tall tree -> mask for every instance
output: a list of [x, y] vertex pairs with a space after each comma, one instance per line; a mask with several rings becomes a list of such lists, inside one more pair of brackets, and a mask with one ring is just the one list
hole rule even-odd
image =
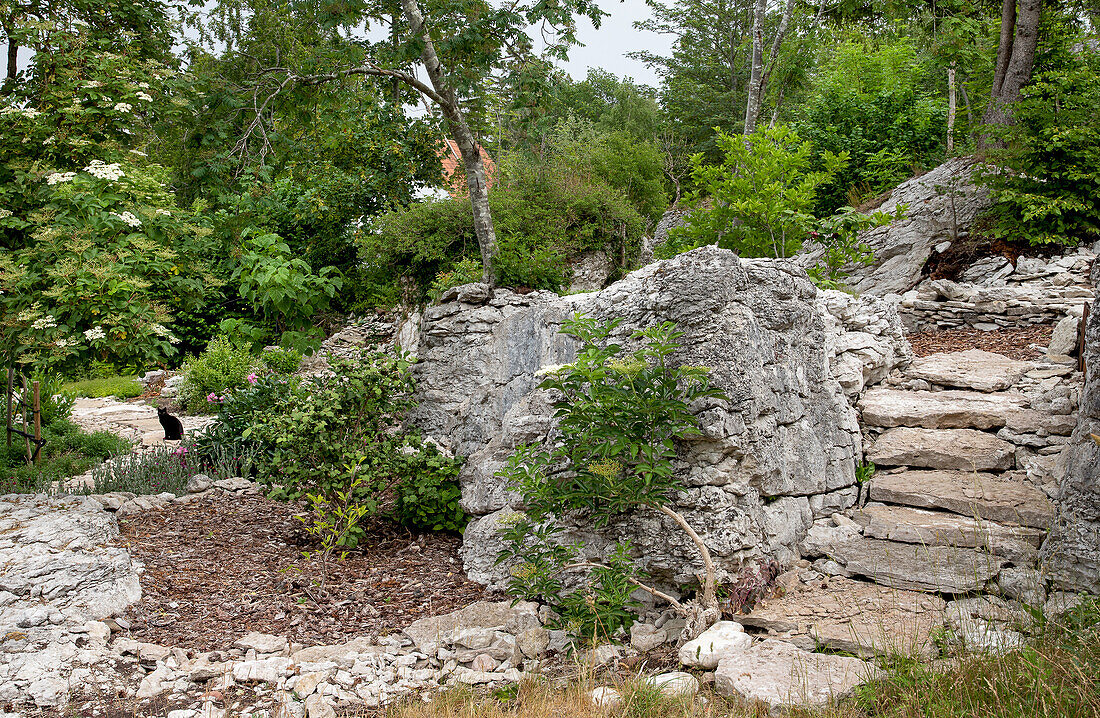
[[[347, 56], [334, 58], [327, 67], [298, 67], [281, 62], [262, 69], [257, 75], [254, 107], [257, 120], [248, 131], [262, 130], [263, 115], [273, 98], [293, 88], [338, 82], [354, 76], [367, 76], [399, 81], [439, 109], [463, 158], [476, 233], [483, 260], [485, 281], [493, 284], [496, 237], [488, 202], [488, 188], [477, 135], [470, 116], [477, 118], [489, 76], [517, 71], [537, 57], [526, 29], [532, 25], [540, 27], [548, 56], [565, 59], [568, 48], [576, 43], [576, 17], [586, 17], [597, 27], [604, 13], [588, 0], [566, 0], [549, 4], [540, 0], [525, 0], [498, 7], [487, 0], [444, 0], [421, 4], [416, 0], [400, 0], [404, 24], [397, 26], [391, 20], [392, 0], [369, 1], [340, 7], [351, 12], [333, 22], [334, 32], [350, 46], [365, 49], [363, 55], [353, 61]], [[216, 14], [220, 18], [231, 18], [257, 0], [220, 0]], [[369, 32], [377, 24], [390, 30], [385, 41], [371, 42]], [[428, 81], [418, 78], [417, 68], [423, 68]]]
[[[1019, 99], [1021, 90], [1031, 77], [1039, 38], [1039, 28], [1042, 10], [1042, 0], [1004, 0], [1002, 5], [1000, 35], [991, 96], [983, 120], [986, 125], [1008, 125], [1012, 123], [1012, 107]], [[990, 134], [985, 132], [979, 140], [979, 147], [989, 147], [997, 142]]]

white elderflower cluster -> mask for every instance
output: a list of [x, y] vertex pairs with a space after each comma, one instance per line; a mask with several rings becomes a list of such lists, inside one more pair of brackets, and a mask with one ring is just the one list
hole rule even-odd
[[141, 91], [135, 94], [138, 99], [148, 102], [150, 102], [154, 99], [148, 93]]
[[51, 136], [42, 142], [44, 146], [49, 146], [55, 143], [56, 139], [56, 137], [55, 136]]
[[157, 215], [170, 216], [171, 216], [171, 212], [169, 210], [157, 208], [155, 211]]
[[84, 336], [90, 341], [105, 339], [107, 335], [100, 325], [95, 327], [95, 328], [83, 331]]
[[141, 226], [142, 222], [135, 215], [128, 211], [125, 211], [120, 214], [112, 212], [111, 214], [130, 226], [135, 228]]
[[56, 172], [46, 176], [46, 181], [48, 185], [55, 185], [60, 183], [69, 182], [75, 178], [76, 174], [75, 172]]
[[56, 320], [51, 314], [33, 321], [32, 325], [32, 329], [37, 330], [43, 330], [53, 328], [57, 326]]
[[41, 113], [33, 109], [25, 108], [6, 107], [0, 110], [0, 116], [19, 115], [28, 119], [33, 119], [41, 114]]
[[116, 181], [124, 176], [119, 163], [113, 163], [109, 164], [105, 163], [101, 160], [92, 160], [91, 164], [83, 169], [99, 179], [105, 179], [111, 181]]
[[147, 82], [137, 83], [137, 87], [141, 89], [149, 89], [150, 85]]
[[85, 89], [92, 89], [102, 87], [102, 82], [93, 80], [91, 81], [87, 81], [80, 86]]
[[554, 374], [564, 369], [571, 368], [573, 364], [564, 364], [560, 365], [549, 365], [541, 368], [536, 372], [536, 376], [544, 376]]
[[119, 102], [114, 105], [113, 109], [120, 112], [127, 113], [131, 112], [133, 108], [131, 104], [123, 102]]
[[12, 212], [9, 210], [4, 208], [0, 208], [0, 219], [3, 219], [12, 216]]
[[144, 152], [139, 150], [133, 149], [128, 151], [130, 152], [129, 153], [139, 156], [144, 157], [148, 157], [147, 153]]
[[77, 341], [65, 338], [58, 338], [54, 343], [56, 347], [61, 348], [67, 348], [76, 345]]
[[177, 344], [180, 340], [176, 337], [164, 326], [158, 323], [154, 323], [150, 325], [150, 329], [157, 335], [167, 339], [172, 344]]

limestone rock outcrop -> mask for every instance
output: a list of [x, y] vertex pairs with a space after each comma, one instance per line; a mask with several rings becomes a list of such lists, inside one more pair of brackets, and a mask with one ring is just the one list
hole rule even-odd
[[1095, 439], [1100, 433], [1100, 311], [1093, 311], [1086, 326], [1085, 349], [1086, 378], [1078, 414], [1078, 422], [1067, 451], [1066, 467], [1056, 502], [1057, 515], [1041, 554], [1056, 590], [1077, 591], [1100, 594], [1100, 443]]
[[[864, 232], [859, 238], [873, 250], [874, 260], [868, 266], [850, 266], [849, 286], [860, 294], [867, 293], [881, 296], [892, 293], [901, 294], [913, 288], [920, 280], [923, 266], [934, 251], [945, 251], [950, 244], [966, 233], [970, 224], [989, 204], [989, 192], [975, 183], [974, 172], [979, 163], [969, 156], [950, 159], [924, 175], [910, 179], [897, 187], [880, 209], [891, 214], [901, 204], [908, 205], [904, 217], [887, 225]], [[822, 253], [821, 248], [808, 243], [800, 259], [806, 267], [816, 264]]]
[[[573, 339], [558, 333], [561, 323], [575, 313], [623, 321], [611, 338], [631, 350], [635, 330], [670, 320], [683, 334], [674, 362], [710, 367], [713, 382], [730, 398], [694, 406], [703, 434], [681, 444], [677, 469], [688, 489], [675, 496], [675, 506], [702, 535], [722, 570], [735, 570], [745, 559], [765, 554], [783, 560], [795, 557], [795, 547], [815, 517], [815, 507], [846, 508], [855, 502], [855, 467], [863, 452], [856, 416], [835, 374], [837, 334], [849, 331], [844, 321], [815, 307], [818, 293], [803, 271], [787, 260], [742, 260], [729, 251], [706, 247], [642, 268], [600, 292], [562, 297], [543, 291], [523, 295], [473, 284], [456, 289], [451, 302], [425, 309], [418, 350], [419, 407], [414, 418], [425, 433], [467, 459], [460, 477], [463, 507], [477, 517], [465, 535], [464, 561], [469, 576], [486, 584], [501, 580], [503, 570], [493, 566], [496, 523], [516, 504], [496, 472], [518, 444], [548, 440], [553, 430], [551, 398], [537, 387], [539, 368], [571, 362], [576, 351]], [[594, 556], [615, 540], [631, 539], [646, 571], [673, 582], [694, 581], [696, 550], [670, 519], [654, 512], [640, 512], [613, 524], [599, 536], [575, 528]], [[859, 305], [848, 314], [865, 316], [856, 322], [886, 350], [860, 368], [861, 381], [872, 379], [908, 350], [894, 320], [879, 321], [874, 305]]]

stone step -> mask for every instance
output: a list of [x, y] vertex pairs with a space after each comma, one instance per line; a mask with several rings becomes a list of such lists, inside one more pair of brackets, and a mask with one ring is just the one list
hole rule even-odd
[[904, 372], [908, 377], [927, 381], [939, 385], [966, 388], [984, 392], [1001, 391], [1014, 385], [1034, 366], [1029, 362], [1019, 361], [997, 354], [976, 349], [963, 352], [939, 353], [915, 359]]
[[923, 468], [967, 471], [1006, 470], [1013, 468], [1016, 446], [989, 433], [971, 429], [931, 429], [907, 427], [890, 428], [878, 438], [866, 456], [869, 461], [882, 466], [905, 466]]
[[1030, 401], [1022, 394], [1005, 392], [989, 393], [963, 390], [927, 391], [907, 391], [885, 388], [875, 388], [864, 393], [859, 403], [862, 414], [862, 424], [866, 426], [892, 427], [907, 426], [933, 429], [956, 428], [990, 429], [1004, 427], [1010, 416], [1023, 410]]
[[[932, 655], [937, 651], [934, 638], [945, 623], [945, 602], [942, 598], [925, 593], [895, 589], [839, 576], [824, 577], [814, 571], [796, 570], [779, 578], [785, 590], [781, 597], [759, 602], [749, 614], [736, 616], [735, 620], [747, 627], [764, 630], [772, 637], [789, 641], [810, 651], [821, 645], [832, 650], [848, 652], [866, 658], [878, 655]], [[782, 580], [790, 574], [809, 574], [810, 580]]]
[[948, 594], [963, 594], [982, 591], [1006, 563], [1006, 559], [976, 549], [945, 546], [930, 546], [875, 539], [860, 536], [835, 544], [827, 554], [835, 564], [832, 568], [842, 575], [865, 577], [881, 585], [901, 589]]
[[1002, 525], [995, 522], [946, 512], [918, 509], [909, 507], [872, 503], [853, 513], [853, 519], [862, 526], [864, 535], [870, 538], [935, 546], [947, 546], [971, 548], [981, 548], [1010, 560], [1017, 566], [1035, 566], [1038, 551], [1046, 531], [1031, 527]]
[[869, 495], [871, 500], [920, 508], [939, 509], [996, 522], [1048, 529], [1054, 517], [1054, 507], [1048, 497], [1038, 489], [1025, 483], [995, 477], [987, 473], [946, 471], [905, 471], [896, 473], [876, 473], [870, 483]]

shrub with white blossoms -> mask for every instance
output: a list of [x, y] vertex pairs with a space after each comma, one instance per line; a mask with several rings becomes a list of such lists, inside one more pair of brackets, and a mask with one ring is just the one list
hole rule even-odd
[[142, 221], [129, 211], [125, 211], [121, 213], [112, 212], [111, 215], [119, 219], [128, 225], [135, 228], [142, 225]]
[[96, 178], [112, 181], [117, 181], [125, 176], [121, 168], [120, 163], [105, 163], [101, 160], [93, 160], [90, 164], [83, 169]]
[[132, 111], [132, 105], [128, 103], [123, 102], [119, 102], [114, 105], [113, 109], [119, 112], [128, 113]]
[[106, 338], [106, 333], [100, 325], [84, 331], [83, 333], [86, 339], [89, 341], [101, 340]]
[[54, 172], [46, 177], [46, 182], [49, 186], [72, 181], [75, 178], [76, 174], [75, 172]]

